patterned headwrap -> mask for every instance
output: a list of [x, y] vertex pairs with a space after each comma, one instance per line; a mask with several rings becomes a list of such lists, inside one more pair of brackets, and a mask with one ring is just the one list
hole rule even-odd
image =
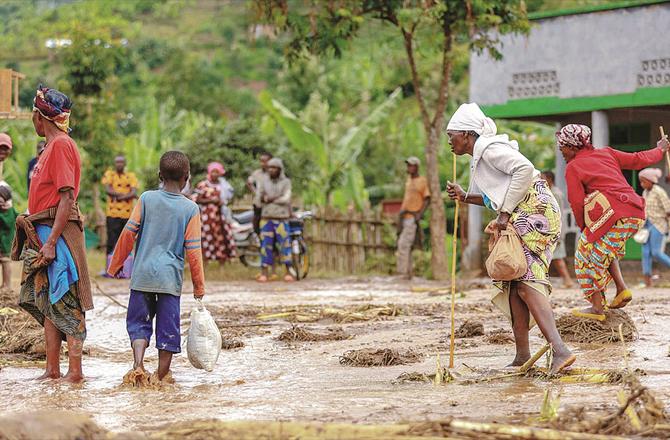
[[556, 138], [559, 146], [564, 146], [573, 147], [579, 149], [593, 149], [591, 142], [591, 132], [590, 128], [584, 125], [574, 124], [568, 124], [560, 129], [556, 134]]
[[72, 104], [69, 98], [65, 95], [57, 90], [48, 88], [41, 85], [37, 90], [34, 102], [33, 111], [37, 111], [45, 118], [51, 121], [62, 131], [68, 133], [71, 131], [69, 127], [70, 110]]

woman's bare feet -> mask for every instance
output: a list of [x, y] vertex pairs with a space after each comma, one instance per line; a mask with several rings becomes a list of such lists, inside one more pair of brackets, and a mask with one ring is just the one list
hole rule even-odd
[[84, 377], [82, 373], [80, 372], [74, 372], [68, 371], [65, 376], [63, 376], [61, 380], [62, 382], [75, 383], [79, 383], [83, 381]]
[[552, 358], [552, 363], [549, 371], [551, 375], [557, 374], [557, 373], [573, 364], [576, 360], [576, 356], [566, 347], [562, 347], [560, 351], [558, 350], [554, 350]]
[[508, 367], [514, 367], [521, 366], [527, 361], [531, 358], [530, 353], [517, 353], [514, 359], [511, 364], [508, 365]]
[[61, 379], [62, 375], [59, 371], [49, 371], [48, 370], [34, 380], [40, 381], [47, 380]]
[[587, 308], [581, 309], [580, 310], [581, 313], [592, 314], [600, 315], [604, 314], [604, 309], [601, 305], [601, 307], [592, 306]]

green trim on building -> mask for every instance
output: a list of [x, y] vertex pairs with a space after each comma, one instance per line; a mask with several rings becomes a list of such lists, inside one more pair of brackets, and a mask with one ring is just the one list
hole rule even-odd
[[563, 16], [584, 14], [612, 10], [630, 8], [665, 3], [669, 0], [623, 0], [613, 3], [596, 5], [592, 5], [556, 10], [535, 12], [528, 14], [529, 20], [539, 20]]
[[632, 93], [611, 95], [568, 98], [548, 97], [514, 100], [509, 101], [505, 104], [482, 106], [483, 111], [491, 118], [515, 118], [545, 116], [573, 113], [587, 112], [606, 109], [664, 105], [670, 105], [670, 87], [657, 87], [655, 88], [641, 88]]

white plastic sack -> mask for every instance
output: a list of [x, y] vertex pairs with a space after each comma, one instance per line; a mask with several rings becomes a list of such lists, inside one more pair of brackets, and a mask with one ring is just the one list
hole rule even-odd
[[207, 309], [206, 309], [199, 300], [197, 307], [192, 310], [190, 318], [190, 327], [188, 332], [187, 345], [188, 359], [195, 368], [204, 369], [209, 372], [212, 371], [218, 359], [222, 345], [222, 338], [219, 330], [213, 318]]

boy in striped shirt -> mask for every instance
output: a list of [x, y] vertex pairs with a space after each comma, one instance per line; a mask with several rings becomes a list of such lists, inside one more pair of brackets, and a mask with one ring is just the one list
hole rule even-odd
[[146, 377], [143, 361], [152, 333], [152, 320], [156, 317], [156, 347], [159, 351], [159, 363], [156, 375], [162, 382], [169, 373], [173, 354], [181, 352], [180, 331], [180, 298], [183, 281], [184, 259], [189, 263], [195, 298], [203, 298], [205, 291], [201, 245], [201, 221], [198, 206], [181, 193], [190, 175], [190, 164], [186, 155], [177, 151], [169, 151], [160, 158], [160, 178], [163, 184], [162, 189], [143, 193], [135, 207], [116, 245], [108, 271], [109, 275], [115, 276], [122, 270], [124, 262], [135, 245], [135, 263], [130, 286], [131, 291], [126, 322], [134, 358], [133, 377]]

